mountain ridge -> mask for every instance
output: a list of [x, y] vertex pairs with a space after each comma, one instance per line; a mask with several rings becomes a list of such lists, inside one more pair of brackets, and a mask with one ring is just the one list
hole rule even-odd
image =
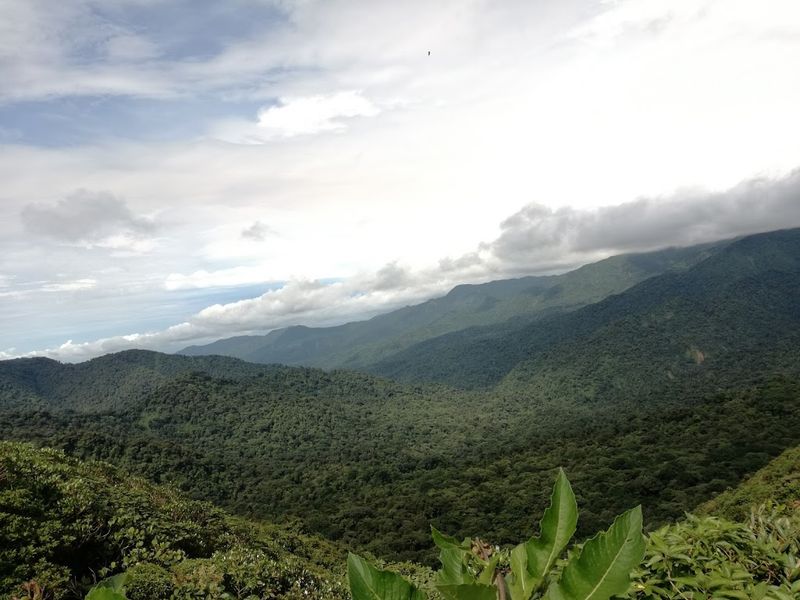
[[252, 362], [275, 363], [333, 368], [361, 369], [421, 341], [471, 326], [498, 324], [514, 318], [536, 319], [555, 313], [570, 311], [600, 300], [610, 294], [620, 292], [643, 280], [670, 270], [687, 268], [728, 244], [729, 240], [688, 247], [673, 247], [651, 252], [619, 255], [586, 265], [559, 275], [531, 276], [491, 281], [483, 284], [460, 284], [443, 296], [416, 305], [404, 307], [363, 321], [356, 321], [333, 327], [316, 328], [299, 325], [275, 330], [263, 336], [236, 336], [200, 346], [190, 346], [177, 353], [190, 355], [217, 354], [235, 356]]

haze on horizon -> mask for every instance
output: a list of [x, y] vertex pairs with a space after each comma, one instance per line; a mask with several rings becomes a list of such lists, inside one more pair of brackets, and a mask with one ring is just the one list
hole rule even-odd
[[336, 0], [112, 0], [0, 0], [0, 359], [33, 353], [74, 361], [133, 346], [171, 351], [189, 344], [295, 324], [320, 325], [361, 318], [443, 293], [460, 283], [563, 270], [613, 254], [681, 245], [800, 225], [800, 73], [800, 5], [792, 0], [590, 0], [405, 2]]

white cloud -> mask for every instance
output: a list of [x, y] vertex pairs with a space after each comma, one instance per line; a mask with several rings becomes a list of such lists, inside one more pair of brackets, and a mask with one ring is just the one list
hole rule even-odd
[[66, 292], [88, 290], [96, 287], [97, 281], [91, 278], [86, 278], [77, 280], [64, 282], [51, 283], [43, 285], [39, 290], [46, 292]]
[[346, 128], [346, 119], [357, 117], [369, 117], [377, 115], [380, 111], [371, 101], [364, 97], [360, 91], [346, 91], [332, 94], [293, 98], [282, 98], [277, 106], [271, 106], [261, 110], [258, 116], [258, 126], [265, 136], [276, 135], [285, 137], [331, 131], [338, 131]]
[[[498, 238], [457, 259], [447, 258], [428, 268], [411, 269], [394, 261], [371, 273], [361, 273], [334, 283], [299, 278], [254, 298], [204, 307], [185, 322], [160, 331], [120, 336], [82, 343], [67, 342], [57, 347], [33, 353], [71, 361], [83, 360], [99, 354], [129, 348], [175, 350], [188, 344], [233, 335], [267, 331], [294, 324], [329, 325], [366, 317], [443, 294], [457, 284], [467, 282], [475, 283], [512, 275], [555, 272], [620, 252], [641, 251], [678, 244], [692, 244], [722, 239], [743, 234], [800, 225], [800, 170], [781, 180], [748, 180], [723, 193], [683, 192], [667, 198], [641, 199], [620, 205], [590, 210], [554, 209], [531, 204], [502, 222]], [[266, 281], [265, 271], [233, 269], [213, 273], [199, 272], [186, 276], [172, 274], [165, 283], [169, 289], [198, 288]], [[80, 285], [94, 286], [94, 280], [62, 284], [64, 289], [80, 289]]]
[[279, 99], [276, 104], [266, 106], [259, 111], [255, 122], [236, 120], [223, 120], [212, 129], [211, 136], [228, 142], [247, 144], [262, 144], [277, 139], [292, 138], [298, 136], [344, 131], [353, 119], [361, 117], [374, 117], [382, 111], [360, 91], [344, 91], [334, 93], [295, 97], [284, 97]]
[[[800, 164], [800, 82], [792, 69], [800, 60], [798, 4], [792, 1], [683, 0], [499, 2], [453, 0], [363, 3], [353, 0], [278, 2], [287, 17], [256, 22], [245, 36], [213, 28], [200, 15], [181, 24], [192, 58], [169, 53], [172, 34], [161, 39], [143, 24], [113, 18], [120, 7], [138, 1], [151, 18], [178, 4], [146, 0], [96, 1], [0, 0], [10, 18], [0, 21], [0, 100], [13, 115], [12, 101], [73, 96], [58, 103], [101, 117], [105, 108], [114, 108], [93, 141], [64, 148], [9, 144], [0, 147], [0, 271], [8, 277], [0, 310], [0, 346], [35, 348], [17, 323], [37, 323], [35, 315], [58, 311], [73, 340], [123, 298], [130, 303], [129, 320], [113, 323], [117, 331], [144, 331], [137, 316], [185, 292], [276, 281], [352, 280], [382, 271], [366, 291], [382, 286], [398, 300], [397, 288], [429, 290], [488, 275], [565, 267], [610, 250], [635, 248], [639, 240], [597, 234], [603, 222], [631, 214], [633, 204], [615, 213], [612, 207], [644, 197], [637, 206], [669, 227], [647, 229], [655, 240], [693, 240], [734, 230], [723, 222], [731, 213], [715, 213], [718, 227], [675, 226], [659, 200], [686, 186], [720, 192], [751, 176], [781, 176]], [[97, 279], [93, 289], [63, 299], [56, 294], [13, 296], [42, 282], [58, 282]], [[158, 120], [181, 131], [181, 139], [159, 142], [120, 141], [129, 130]], [[108, 190], [112, 201], [69, 200], [71, 189]], [[608, 245], [583, 247], [572, 239], [575, 230]], [[249, 10], [253, 4], [219, 3], [218, 11]], [[123, 103], [125, 95], [171, 102]], [[187, 304], [169, 314], [191, 315], [199, 306]], [[63, 114], [40, 123], [58, 130]], [[252, 228], [267, 222], [280, 236]], [[689, 194], [686, 205], [713, 201]], [[773, 222], [757, 211], [759, 227]], [[214, 136], [250, 144], [214, 142]]]
[[198, 289], [218, 287], [236, 286], [251, 283], [257, 283], [269, 281], [270, 277], [270, 269], [263, 267], [235, 267], [228, 269], [223, 269], [215, 271], [199, 270], [186, 275], [178, 273], [172, 273], [167, 276], [164, 284], [164, 288], [171, 291], [185, 289]]

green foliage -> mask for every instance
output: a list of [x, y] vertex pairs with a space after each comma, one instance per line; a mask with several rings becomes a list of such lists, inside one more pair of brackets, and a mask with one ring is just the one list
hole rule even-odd
[[639, 570], [630, 597], [644, 599], [701, 598], [772, 600], [788, 600], [800, 597], [800, 517], [789, 518], [782, 516], [783, 506], [763, 505], [753, 510], [747, 522], [738, 523], [715, 517], [698, 517], [689, 515], [686, 520], [664, 527], [650, 535], [643, 567]]
[[608, 531], [597, 535], [586, 543], [578, 556], [573, 557], [566, 565], [558, 581], [550, 591], [549, 596], [552, 600], [605, 600], [613, 596], [625, 593], [630, 585], [630, 570], [641, 562], [645, 548], [642, 532], [642, 509], [638, 507], [618, 517]]
[[369, 319], [333, 327], [317, 328], [298, 326], [277, 330], [263, 336], [240, 336], [222, 340], [203, 346], [191, 346], [180, 353], [192, 355], [227, 355], [258, 363], [276, 363], [331, 368], [365, 369], [420, 342], [469, 327], [500, 324], [511, 319], [535, 320], [549, 314], [571, 311], [622, 291], [650, 277], [669, 271], [683, 270], [716, 252], [725, 243], [700, 245], [687, 248], [672, 248], [649, 253], [615, 256], [560, 275], [550, 276], [535, 276], [495, 281], [477, 285], [459, 285], [445, 296]]
[[330, 544], [290, 530], [235, 519], [209, 504], [187, 499], [173, 489], [150, 484], [103, 463], [83, 463], [54, 450], [36, 450], [28, 445], [0, 441], [0, 597], [25, 593], [26, 583], [46, 600], [81, 598], [96, 576], [124, 572], [101, 582], [88, 596], [91, 600], [116, 600], [123, 592], [129, 600], [212, 597], [227, 594], [234, 598], [255, 597], [330, 599], [345, 597], [340, 566], [345, 552]]
[[751, 506], [770, 501], [786, 505], [790, 509], [797, 510], [800, 506], [800, 447], [789, 449], [734, 489], [729, 489], [698, 508], [698, 513], [716, 515], [738, 520], [748, 518]]
[[128, 575], [123, 573], [107, 578], [92, 588], [86, 596], [84, 600], [127, 600], [126, 593], [126, 585], [128, 581]]
[[152, 563], [141, 562], [127, 570], [126, 596], [128, 600], [149, 600], [153, 598], [169, 598], [173, 589], [172, 576], [169, 570], [162, 566]]
[[544, 579], [566, 547], [575, 532], [578, 519], [577, 505], [574, 494], [563, 470], [559, 471], [551, 498], [550, 506], [546, 509], [540, 524], [540, 536], [532, 538], [514, 548], [511, 553], [511, 564], [512, 576], [510, 585], [513, 597], [526, 599], [543, 584]]
[[409, 583], [399, 575], [390, 571], [382, 571], [377, 569], [360, 557], [351, 553], [348, 558], [348, 579], [353, 600], [426, 600], [426, 594]]
[[[598, 534], [570, 556], [557, 577], [553, 568], [572, 537], [578, 517], [576, 500], [565, 474], [559, 471], [549, 505], [540, 523], [540, 535], [514, 548], [510, 553], [476, 539], [461, 542], [432, 528], [434, 543], [439, 547], [441, 567], [436, 580], [436, 590], [447, 600], [529, 600], [533, 598], [546, 598], [550, 600], [605, 600], [629, 591], [631, 571], [641, 562], [645, 549], [640, 506], [619, 516], [608, 530]], [[359, 557], [350, 555], [348, 575], [353, 600], [425, 600], [426, 594], [392, 571], [376, 569]]]

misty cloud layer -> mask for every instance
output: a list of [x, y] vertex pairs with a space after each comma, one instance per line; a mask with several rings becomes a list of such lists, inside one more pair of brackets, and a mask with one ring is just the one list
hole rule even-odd
[[197, 313], [188, 321], [158, 332], [132, 334], [80, 344], [68, 342], [59, 347], [37, 353], [69, 361], [82, 360], [103, 353], [138, 347], [173, 350], [191, 343], [246, 333], [262, 332], [294, 324], [329, 325], [373, 315], [445, 293], [458, 283], [479, 282], [511, 276], [551, 273], [617, 253], [644, 251], [670, 246], [695, 244], [781, 228], [800, 227], [800, 169], [779, 180], [757, 179], [744, 182], [723, 193], [682, 192], [666, 198], [639, 200], [593, 210], [551, 209], [533, 203], [503, 221], [500, 235], [493, 241], [480, 244], [478, 249], [457, 259], [445, 258], [429, 269], [412, 270], [394, 261], [375, 272], [333, 283], [297, 279], [255, 298], [210, 306]]
[[538, 204], [530, 204], [501, 223], [501, 235], [491, 243], [482, 246], [482, 250], [506, 270], [510, 268], [524, 268], [565, 257], [641, 251], [671, 246], [682, 246], [758, 232], [800, 226], [800, 169], [776, 181], [763, 178], [746, 181], [723, 193], [704, 193], [697, 191], [684, 191], [667, 198], [644, 198], [614, 206], [601, 207], [593, 210], [581, 210], [570, 208], [554, 209]]

